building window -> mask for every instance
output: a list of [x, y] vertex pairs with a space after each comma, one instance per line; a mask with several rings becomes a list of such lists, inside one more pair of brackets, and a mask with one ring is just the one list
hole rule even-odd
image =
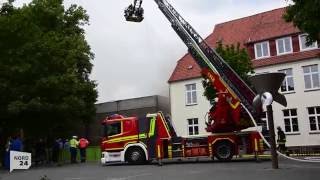
[[191, 135], [198, 135], [199, 133], [199, 131], [198, 118], [190, 118], [192, 119], [187, 119], [188, 123], [188, 134]]
[[318, 67], [318, 65], [312, 65], [308, 66], [304, 66], [303, 69], [305, 85], [305, 89], [313, 89], [320, 88], [320, 75]]
[[253, 46], [255, 46], [255, 55], [256, 59], [267, 57], [271, 56], [270, 55], [269, 43], [268, 41], [264, 41], [266, 42], [257, 43]]
[[285, 127], [285, 132], [290, 133], [298, 132], [299, 131], [298, 120], [297, 113], [297, 109], [285, 109], [287, 110], [283, 110], [284, 121]]
[[316, 106], [318, 107], [308, 107], [308, 113], [310, 125], [310, 131], [320, 131], [320, 106]]
[[307, 50], [316, 49], [318, 47], [317, 42], [313, 42], [311, 45], [307, 46], [306, 44], [306, 40], [307, 34], [301, 34], [303, 35], [299, 35], [300, 50], [302, 51]]
[[276, 40], [277, 54], [279, 55], [283, 54], [292, 53], [292, 41], [291, 37], [286, 37], [284, 38], [278, 39]]
[[294, 86], [293, 75], [292, 68], [288, 69], [280, 70], [278, 71], [287, 75], [286, 76], [282, 83], [280, 90], [281, 88], [281, 92], [289, 92], [294, 91]]
[[187, 85], [186, 86], [186, 105], [193, 105], [197, 104], [197, 95], [196, 84], [189, 84]]

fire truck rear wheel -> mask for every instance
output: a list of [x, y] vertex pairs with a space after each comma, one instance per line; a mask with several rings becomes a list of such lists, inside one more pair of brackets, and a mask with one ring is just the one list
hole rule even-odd
[[233, 145], [231, 142], [227, 141], [220, 141], [222, 142], [218, 142], [214, 147], [215, 156], [218, 160], [223, 161], [230, 161], [232, 158], [234, 154], [234, 150]]
[[145, 162], [146, 161], [145, 154], [141, 148], [140, 148], [134, 147], [136, 148], [130, 148], [126, 153], [126, 161], [127, 161], [131, 164], [141, 164]]

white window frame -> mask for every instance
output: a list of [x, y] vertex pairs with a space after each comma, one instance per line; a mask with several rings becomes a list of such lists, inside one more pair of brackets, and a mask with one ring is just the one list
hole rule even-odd
[[[185, 102], [187, 106], [193, 105], [197, 105], [197, 87], [196, 83], [191, 83], [193, 84], [186, 84], [185, 87]], [[188, 86], [192, 86], [194, 85], [195, 87], [195, 89], [191, 89], [193, 88], [191, 87], [190, 91], [189, 89], [188, 91]], [[191, 102], [188, 102], [188, 96], [190, 93]], [[195, 100], [193, 97], [193, 93], [195, 93]]]
[[[312, 64], [314, 65], [303, 66], [302, 68], [304, 80], [305, 85], [304, 83], [305, 90], [309, 90], [320, 89], [320, 74], [319, 68], [318, 64]], [[311, 88], [307, 88], [306, 85], [305, 76], [310, 76], [311, 82]], [[318, 75], [319, 85], [318, 87], [315, 87], [314, 84], [315, 80], [313, 79], [313, 75]], [[312, 66], [316, 66], [317, 68], [317, 72], [311, 72], [311, 69]], [[309, 68], [309, 70], [310, 72], [306, 73], [304, 72], [304, 68]]]
[[299, 37], [299, 43], [300, 51], [306, 51], [316, 49], [318, 48], [318, 44], [316, 40], [316, 42], [313, 43], [315, 43], [315, 47], [309, 47], [309, 46], [303, 49], [302, 44], [303, 43], [301, 39], [303, 35], [304, 36], [307, 36], [307, 34], [300, 34]]
[[[255, 43], [254, 46], [255, 55], [255, 59], [260, 59], [270, 57], [270, 50], [269, 41], [262, 41], [264, 42]], [[262, 52], [261, 50], [262, 56], [260, 57], [257, 56], [257, 45], [259, 45], [260, 43], [261, 47], [263, 46], [261, 45], [265, 43], [267, 43], [267, 46], [268, 50], [267, 48], [268, 55], [263, 55], [263, 50]], [[262, 48], [260, 49], [262, 50]]]
[[[286, 75], [281, 86], [283, 86], [284, 83], [286, 87], [286, 90], [284, 91], [283, 92], [280, 86], [280, 91], [283, 93], [290, 93], [295, 91], [294, 79], [293, 74], [293, 68], [289, 68], [287, 69], [283, 69], [278, 71], [278, 72], [285, 73]], [[289, 90], [288, 82], [290, 78], [292, 78], [293, 84], [293, 90]], [[288, 75], [287, 72], [289, 70], [291, 70], [292, 74], [293, 75]]]
[[[285, 127], [284, 130], [286, 134], [295, 134], [300, 132], [299, 123], [298, 114], [298, 110], [296, 108], [292, 108], [290, 109], [286, 109], [282, 110], [283, 114], [283, 118], [284, 126]], [[297, 123], [298, 131], [294, 131], [293, 128], [293, 118], [296, 118], [297, 119]], [[285, 119], [289, 119], [290, 123], [290, 130], [292, 131], [288, 131], [287, 132], [286, 127]], [[284, 114], [284, 110], [285, 111], [288, 110], [289, 112], [289, 116], [285, 116]], [[296, 111], [296, 115], [292, 115], [292, 112], [290, 111], [294, 110]]]
[[[319, 108], [320, 108], [320, 106], [315, 106], [313, 107], [307, 107], [307, 110], [309, 122], [309, 126], [310, 132], [320, 132], [320, 112], [317, 113], [316, 109]], [[310, 118], [313, 117], [314, 117], [316, 122], [315, 121], [316, 125], [316, 130], [311, 130], [311, 125]], [[309, 108], [313, 108], [314, 110], [314, 114], [309, 114]]]
[[[289, 35], [288, 37], [286, 37], [280, 38], [276, 40], [276, 45], [277, 55], [281, 55], [288, 54], [293, 52], [292, 39]], [[284, 41], [286, 39], [288, 39], [289, 37], [290, 45], [290, 51], [286, 52], [285, 49], [286, 49]], [[280, 40], [284, 40], [281, 42], [283, 42], [284, 52], [280, 53], [279, 51], [279, 47], [278, 42], [279, 44]]]
[[[188, 135], [197, 135], [199, 134], [199, 119], [197, 118], [190, 118], [186, 120], [188, 121], [187, 122], [188, 126], [187, 127]], [[188, 130], [191, 128], [192, 128], [192, 132], [194, 133], [191, 134], [191, 131]], [[193, 121], [192, 122], [190, 125], [189, 120]], [[195, 128], [196, 129], [197, 128], [198, 129], [196, 134]], [[197, 123], [195, 123], [195, 120], [197, 120]]]

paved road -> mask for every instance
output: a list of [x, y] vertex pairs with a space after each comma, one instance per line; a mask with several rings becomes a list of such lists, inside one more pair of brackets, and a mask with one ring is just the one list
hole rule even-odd
[[258, 163], [250, 161], [221, 163], [222, 162], [212, 162], [206, 161], [196, 162], [193, 160], [188, 162], [172, 163], [168, 163], [163, 166], [157, 166], [156, 164], [142, 165], [116, 165], [102, 166], [97, 163], [91, 163], [70, 165], [66, 165], [58, 167], [36, 168], [33, 168], [29, 170], [17, 170], [10, 174], [0, 170], [0, 180], [39, 180], [44, 174], [52, 180], [192, 180], [196, 179], [201, 180], [249, 180], [253, 179], [262, 180], [311, 180], [319, 179], [320, 175], [320, 163], [303, 163], [286, 160], [281, 160], [279, 165], [280, 169], [276, 170], [271, 169], [271, 161], [265, 161]]

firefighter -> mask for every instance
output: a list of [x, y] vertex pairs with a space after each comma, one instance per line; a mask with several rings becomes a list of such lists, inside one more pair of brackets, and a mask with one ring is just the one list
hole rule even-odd
[[86, 161], [86, 148], [88, 147], [89, 143], [89, 141], [85, 138], [82, 137], [79, 141], [80, 156], [81, 160], [82, 163]]
[[77, 136], [73, 136], [71, 140], [70, 141], [70, 147], [71, 159], [71, 163], [76, 163], [77, 152], [77, 148], [79, 143], [77, 140]]
[[277, 128], [278, 131], [277, 132], [278, 137], [277, 140], [278, 145], [278, 149], [281, 153], [285, 153], [286, 151], [286, 145], [285, 147], [286, 140], [286, 136], [284, 132], [279, 125]]

